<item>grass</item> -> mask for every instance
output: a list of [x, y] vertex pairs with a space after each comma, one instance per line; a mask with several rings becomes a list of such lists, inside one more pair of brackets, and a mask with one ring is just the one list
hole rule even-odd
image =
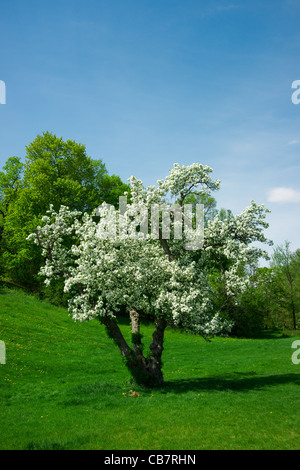
[[[0, 449], [56, 450], [65, 449], [146, 450], [253, 449], [300, 450], [300, 366], [292, 363], [292, 342], [300, 336], [274, 334], [258, 339], [216, 338], [208, 344], [202, 338], [170, 329], [166, 331], [165, 350], [163, 354], [165, 385], [162, 389], [145, 389], [130, 385], [130, 378], [117, 349], [96, 320], [86, 323], [75, 323], [65, 310], [40, 301], [19, 290], [3, 288], [0, 292], [0, 339], [6, 343], [6, 364], [0, 364]], [[146, 346], [150, 341], [153, 327], [145, 323], [143, 330]], [[125, 319], [120, 326], [125, 335], [130, 338], [129, 327]]]

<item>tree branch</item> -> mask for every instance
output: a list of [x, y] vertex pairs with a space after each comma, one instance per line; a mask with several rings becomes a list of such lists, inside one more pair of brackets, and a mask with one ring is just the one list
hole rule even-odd
[[118, 346], [123, 357], [129, 357], [134, 354], [133, 350], [129, 347], [115, 319], [106, 316], [104, 317], [100, 317], [100, 322], [106, 326], [109, 335], [114, 341]]

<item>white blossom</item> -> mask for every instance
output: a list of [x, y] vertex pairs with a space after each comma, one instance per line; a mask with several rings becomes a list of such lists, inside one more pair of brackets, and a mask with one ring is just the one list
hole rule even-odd
[[[43, 225], [27, 238], [41, 246], [46, 261], [40, 272], [48, 285], [52, 278], [64, 276], [64, 289], [71, 294], [69, 309], [74, 319], [80, 321], [107, 316], [115, 318], [121, 307], [133, 308], [151, 317], [164, 318], [170, 323], [205, 336], [213, 336], [228, 331], [230, 323], [223, 320], [218, 312], [214, 311], [210, 300], [212, 293], [208, 275], [184, 248], [185, 240], [168, 240], [168, 252], [159, 239], [153, 239], [150, 234], [138, 233], [135, 226], [127, 231], [116, 228], [116, 224], [135, 211], [137, 205], [142, 204], [150, 210], [152, 204], [162, 204], [170, 194], [182, 204], [189, 193], [203, 194], [219, 188], [220, 181], [211, 179], [212, 168], [197, 163], [187, 166], [176, 164], [165, 179], [158, 181], [158, 185], [144, 188], [142, 181], [131, 176], [130, 180], [132, 204], [128, 205], [126, 215], [105, 204], [98, 209], [97, 216], [70, 210], [62, 205], [58, 213], [51, 208], [42, 220]], [[250, 206], [232, 220], [222, 220], [217, 216], [207, 224], [204, 233], [203, 253], [214, 259], [225, 257], [230, 266], [226, 271], [226, 291], [232, 296], [246, 288], [247, 281], [237, 273], [241, 264], [266, 255], [264, 251], [250, 245], [255, 241], [266, 242], [263, 231], [267, 226], [265, 219], [267, 211], [252, 201]]]

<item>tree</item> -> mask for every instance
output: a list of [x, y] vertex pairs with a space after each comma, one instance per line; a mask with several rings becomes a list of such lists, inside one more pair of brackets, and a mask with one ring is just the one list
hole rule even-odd
[[[230, 266], [227, 270], [225, 286], [230, 296], [237, 290], [243, 290], [246, 282], [237, 275], [240, 263], [263, 252], [248, 245], [255, 240], [265, 241], [262, 231], [267, 225], [265, 221], [266, 211], [262, 206], [257, 206], [254, 202], [232, 221], [222, 220], [217, 216], [204, 228], [204, 241], [199, 248], [202, 231], [201, 225], [193, 227], [185, 202], [193, 192], [204, 195], [219, 188], [220, 182], [210, 177], [212, 168], [196, 163], [189, 166], [175, 165], [164, 180], [158, 180], [158, 186], [144, 187], [141, 181], [131, 176], [131, 203], [116, 210], [104, 203], [97, 211], [97, 218], [89, 214], [71, 210], [62, 205], [58, 212], [51, 208], [48, 215], [42, 218], [43, 225], [28, 237], [41, 247], [46, 262], [41, 271], [49, 284], [53, 278], [64, 278], [65, 291], [71, 293], [69, 309], [74, 319], [81, 321], [97, 318], [106, 328], [109, 335], [117, 344], [129, 370], [136, 381], [146, 385], [163, 385], [162, 359], [164, 332], [167, 325], [177, 326], [200, 335], [207, 339], [219, 334], [226, 334], [232, 326], [216, 312], [211, 301], [211, 288], [208, 275], [202, 264], [194, 259], [196, 250], [202, 249], [208, 258], [218, 259], [225, 254]], [[144, 353], [140, 328], [140, 314], [154, 318], [154, 330], [148, 354]], [[132, 330], [132, 345], [127, 343], [117, 323], [117, 313], [124, 305], [129, 312]], [[164, 226], [165, 216], [152, 220], [157, 208], [165, 210], [172, 221], [169, 233]], [[178, 202], [174, 207], [166, 204], [168, 194]], [[143, 229], [148, 228], [151, 212], [151, 232]], [[178, 236], [182, 227], [182, 237]]]
[[281, 299], [284, 303], [285, 307], [288, 311], [290, 316], [291, 316], [293, 328], [296, 329], [299, 321], [300, 299], [299, 293], [300, 279], [300, 254], [299, 250], [294, 253], [290, 250], [290, 243], [286, 240], [283, 245], [279, 245], [275, 247], [271, 262], [271, 266], [275, 271], [281, 287]]
[[[84, 145], [71, 140], [64, 141], [48, 131], [36, 137], [26, 148], [25, 164], [20, 163], [20, 159], [14, 157], [8, 160], [5, 166], [6, 174], [0, 173], [0, 215], [2, 214], [2, 224], [0, 230], [2, 251], [1, 262], [3, 269], [10, 278], [28, 286], [39, 286], [38, 272], [42, 262], [40, 252], [37, 247], [26, 242], [26, 238], [40, 223], [51, 203], [56, 210], [62, 205], [66, 205], [71, 209], [89, 213], [106, 200], [111, 204], [118, 205], [118, 196], [128, 189], [118, 176], [108, 174], [104, 163], [100, 160], [94, 160], [88, 156]], [[24, 174], [20, 180], [22, 169]]]
[[251, 277], [253, 289], [255, 305], [258, 307], [263, 314], [263, 329], [279, 329], [287, 325], [286, 322], [286, 306], [283, 295], [282, 283], [275, 268], [265, 267], [258, 267]]
[[4, 220], [7, 215], [10, 204], [15, 200], [16, 194], [18, 190], [21, 186], [23, 167], [23, 165], [18, 157], [10, 157], [7, 161], [3, 167], [4, 171], [0, 171], [0, 215], [2, 219], [1, 227], [0, 232], [0, 242], [1, 242], [4, 226]]
[[103, 179], [107, 172], [105, 165], [101, 160], [94, 160], [87, 156], [85, 146], [72, 140], [63, 141], [62, 137], [58, 138], [53, 134], [49, 132], [44, 132], [43, 135], [38, 135], [34, 141], [26, 147], [26, 160], [24, 174], [25, 185], [28, 190], [30, 199], [35, 213], [44, 214], [51, 202], [56, 209], [65, 204], [71, 209], [85, 211], [90, 211], [95, 208], [105, 200], [102, 197], [102, 185]]
[[0, 171], [0, 272], [4, 272], [3, 259], [3, 254], [6, 248], [5, 237], [5, 227], [8, 213], [12, 205], [15, 201], [17, 197], [18, 190], [22, 187], [22, 181], [23, 165], [18, 157], [10, 157], [7, 161], [3, 168], [4, 171]]

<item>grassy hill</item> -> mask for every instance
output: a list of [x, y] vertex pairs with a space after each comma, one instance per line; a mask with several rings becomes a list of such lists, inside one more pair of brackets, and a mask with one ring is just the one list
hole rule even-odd
[[[283, 337], [279, 334], [259, 339], [216, 338], [210, 344], [198, 337], [167, 328], [163, 359], [166, 384], [162, 390], [134, 388], [117, 348], [106, 335], [104, 329], [96, 320], [86, 323], [75, 323], [65, 310], [40, 301], [20, 290], [1, 288], [0, 293], [0, 339], [6, 343], [6, 364], [0, 364], [0, 420], [1, 424], [0, 449], [148, 449], [153, 450], [238, 449], [300, 449], [300, 366], [292, 363], [292, 342], [300, 337]], [[145, 342], [149, 343], [152, 332], [151, 323], [143, 326]], [[124, 319], [121, 328], [125, 335], [130, 336], [129, 326]]]

